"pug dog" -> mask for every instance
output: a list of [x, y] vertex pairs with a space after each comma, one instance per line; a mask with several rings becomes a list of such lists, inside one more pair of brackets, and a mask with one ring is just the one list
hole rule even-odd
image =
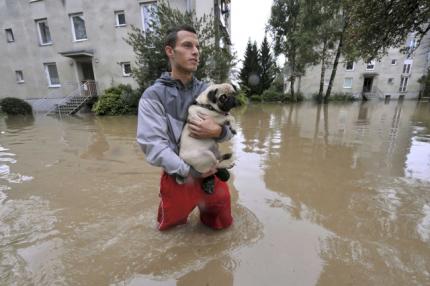
[[[214, 165], [218, 171], [215, 175], [223, 181], [229, 180], [229, 174], [228, 170], [234, 166], [232, 159], [232, 153], [221, 154], [216, 140], [211, 138], [207, 139], [198, 139], [190, 136], [191, 133], [188, 127], [188, 123], [186, 123], [181, 135], [179, 156], [196, 170], [201, 173], [207, 173]], [[199, 120], [201, 115], [211, 116], [217, 124], [227, 126], [233, 134], [236, 134], [233, 116], [228, 112], [233, 108], [239, 105], [236, 99], [237, 89], [234, 85], [226, 83], [222, 84], [215, 84], [210, 86], [196, 98], [195, 102], [188, 109], [188, 118], [187, 122], [192, 119]], [[203, 179], [202, 190], [209, 194], [214, 193], [214, 176]]]

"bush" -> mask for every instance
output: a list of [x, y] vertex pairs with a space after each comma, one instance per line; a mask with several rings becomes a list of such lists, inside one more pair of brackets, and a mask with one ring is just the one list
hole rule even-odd
[[241, 90], [236, 97], [237, 102], [238, 100], [239, 106], [243, 106], [249, 103], [247, 102], [249, 101], [246, 95], [245, 91]]
[[[330, 96], [328, 101], [331, 102], [350, 102], [358, 100], [349, 93], [335, 93]], [[317, 102], [320, 103], [324, 102], [324, 94], [322, 98], [318, 98], [318, 93], [316, 93], [312, 95], [312, 99]]]
[[251, 101], [256, 102], [262, 102], [262, 97], [259, 95], [251, 95], [250, 98]]
[[283, 101], [284, 99], [284, 94], [281, 92], [274, 90], [276, 89], [269, 88], [269, 89], [264, 91], [261, 97], [262, 97], [263, 101], [270, 102]]
[[136, 90], [133, 90], [130, 85], [126, 85], [120, 84], [120, 85], [106, 89], [103, 94], [94, 105], [92, 109], [97, 115], [114, 115], [133, 114], [137, 114], [138, 105], [140, 97], [140, 93]]
[[32, 115], [32, 106], [28, 103], [25, 101], [21, 99], [9, 97], [8, 97], [1, 100], [0, 101], [0, 106], [2, 111], [8, 115]]
[[[304, 100], [305, 99], [302, 93], [300, 92], [295, 92], [296, 100], [297, 98], [296, 102], [300, 102]], [[285, 101], [289, 102], [293, 102], [291, 95], [291, 93], [287, 93], [285, 97]]]

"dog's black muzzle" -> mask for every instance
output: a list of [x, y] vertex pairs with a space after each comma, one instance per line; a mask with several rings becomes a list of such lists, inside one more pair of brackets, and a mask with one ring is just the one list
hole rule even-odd
[[220, 102], [219, 107], [223, 112], [229, 112], [230, 110], [238, 105], [238, 103], [235, 97], [233, 96], [228, 96], [224, 101]]

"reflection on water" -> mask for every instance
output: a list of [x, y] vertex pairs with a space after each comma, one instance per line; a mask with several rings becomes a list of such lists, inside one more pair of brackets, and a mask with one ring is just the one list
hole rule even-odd
[[231, 144], [237, 158], [230, 182], [235, 223], [232, 228], [217, 233], [200, 225], [197, 212], [192, 213], [189, 224], [161, 234], [155, 228], [155, 216], [158, 204], [159, 169], [148, 166], [135, 140], [136, 117], [102, 117], [84, 116], [65, 119], [46, 118], [26, 121], [0, 118], [0, 285], [284, 285], [286, 280], [291, 285], [430, 285], [430, 108], [429, 103], [404, 102], [376, 102], [330, 105], [250, 105], [237, 111], [238, 134]]

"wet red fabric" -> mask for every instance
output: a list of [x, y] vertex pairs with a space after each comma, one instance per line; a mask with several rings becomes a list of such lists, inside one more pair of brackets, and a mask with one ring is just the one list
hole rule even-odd
[[192, 182], [184, 184], [177, 184], [175, 178], [164, 172], [161, 177], [160, 188], [160, 195], [161, 199], [158, 211], [158, 230], [165, 230], [174, 226], [186, 223], [189, 215], [196, 206], [200, 209], [200, 219], [202, 223], [214, 229], [223, 229], [229, 227], [233, 221], [231, 214], [231, 203], [228, 185], [215, 177], [215, 190], [213, 194], [206, 194], [201, 187], [201, 180], [196, 180]]

